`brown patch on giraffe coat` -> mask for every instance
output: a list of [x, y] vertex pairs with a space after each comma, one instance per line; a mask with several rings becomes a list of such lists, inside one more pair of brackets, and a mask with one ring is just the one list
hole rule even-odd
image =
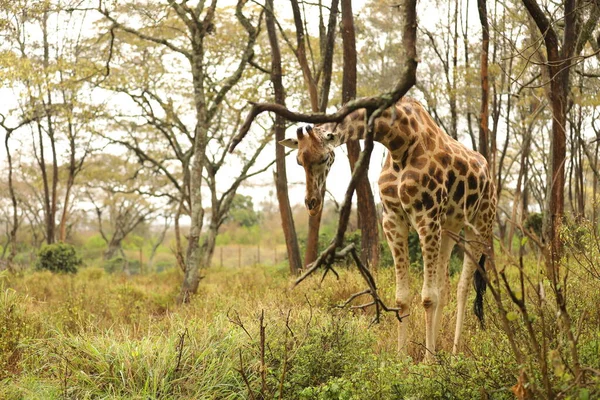
[[478, 160], [474, 158], [470, 160], [470, 164], [472, 169], [477, 170], [480, 168], [480, 164]]
[[381, 195], [384, 196], [393, 197], [397, 195], [396, 191], [396, 187], [392, 185], [390, 185], [380, 190]]
[[421, 143], [417, 143], [414, 148], [411, 154], [411, 155], [413, 158], [417, 158], [425, 154], [425, 150], [422, 145]]
[[399, 136], [397, 136], [389, 142], [389, 147], [392, 151], [395, 150], [399, 149], [403, 146], [405, 142], [403, 138]]
[[466, 202], [466, 206], [467, 208], [471, 208], [476, 202], [479, 197], [480, 196], [476, 193], [467, 196]]
[[423, 208], [423, 204], [421, 200], [417, 199], [413, 202], [412, 207], [416, 210], [414, 211], [420, 212]]
[[447, 177], [446, 186], [448, 192], [450, 193], [454, 184], [456, 180], [456, 176], [453, 170], [450, 170], [448, 173]]
[[425, 168], [428, 162], [427, 158], [425, 157], [417, 157], [419, 158], [415, 158], [411, 159], [410, 164], [410, 165], [416, 169], [420, 169], [418, 170]]
[[[426, 309], [428, 309], [432, 307], [433, 305], [433, 301], [429, 298], [424, 298], [422, 301], [423, 307]], [[433, 273], [430, 269], [428, 272], [429, 276], [432, 276]]]
[[416, 119], [414, 118], [410, 118], [410, 124], [413, 131], [417, 131], [419, 126], [419, 125]]
[[436, 143], [433, 134], [429, 129], [427, 132], [428, 133], [424, 135], [425, 144], [426, 148], [430, 150], [434, 150], [436, 146]]
[[382, 142], [386, 139], [386, 135], [382, 132], [378, 131], [376, 131], [374, 137], [374, 141], [378, 142]]
[[409, 169], [404, 171], [401, 176], [401, 180], [404, 182], [412, 181], [416, 183], [420, 181], [420, 173], [416, 171], [412, 170]]
[[436, 198], [437, 204], [441, 204], [442, 199], [443, 195], [443, 191], [442, 188], [438, 188], [438, 190], [436, 192]]
[[396, 224], [391, 220], [387, 219], [383, 224], [383, 228], [390, 230], [396, 228]]
[[465, 188], [464, 181], [460, 180], [459, 180], [457, 184], [456, 188], [454, 192], [453, 199], [455, 203], [459, 203], [462, 199], [464, 195]]
[[438, 188], [438, 186], [435, 180], [431, 179], [427, 187], [430, 191], [434, 191], [437, 186]]
[[473, 173], [469, 173], [467, 180], [468, 182], [468, 186], [469, 190], [474, 190], [477, 188], [478, 184], [477, 180], [474, 174]]
[[399, 164], [395, 162], [393, 162], [392, 165], [395, 172], [399, 172], [401, 168]]
[[425, 209], [431, 209], [434, 205], [434, 200], [432, 196], [427, 192], [423, 192], [421, 198], [422, 196], [422, 202]]
[[438, 152], [434, 157], [436, 161], [440, 164], [442, 168], [447, 168], [451, 161], [451, 157], [448, 153], [444, 152]]
[[455, 158], [454, 163], [454, 167], [457, 171], [460, 176], [464, 176], [467, 174], [468, 168], [465, 162], [462, 160], [458, 158]]
[[364, 138], [365, 131], [365, 127], [362, 125], [360, 125], [356, 127], [356, 134], [358, 138]]
[[355, 130], [354, 126], [350, 125], [347, 130], [347, 135], [349, 138], [353, 138], [355, 134]]
[[378, 118], [376, 125], [376, 130], [378, 133], [380, 132], [386, 135], [388, 134], [390, 130], [390, 126], [386, 121], [379, 119]]
[[385, 174], [380, 175], [378, 182], [380, 184], [388, 183], [391, 182], [396, 181], [397, 177], [393, 174], [389, 173]]

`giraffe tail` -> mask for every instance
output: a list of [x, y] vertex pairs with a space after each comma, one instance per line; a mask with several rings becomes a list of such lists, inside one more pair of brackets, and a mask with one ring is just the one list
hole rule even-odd
[[483, 304], [484, 296], [487, 286], [485, 275], [485, 263], [486, 257], [484, 253], [479, 260], [479, 268], [476, 269], [474, 276], [474, 284], [476, 295], [473, 308], [475, 314], [479, 320], [481, 325], [481, 329], [485, 329], [484, 320], [484, 309]]

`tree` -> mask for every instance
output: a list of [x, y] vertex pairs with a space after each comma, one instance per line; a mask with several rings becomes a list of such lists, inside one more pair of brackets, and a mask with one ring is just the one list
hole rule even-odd
[[243, 227], [250, 227], [258, 224], [260, 218], [258, 213], [254, 209], [252, 197], [238, 194], [233, 197], [231, 206], [228, 214], [227, 219], [232, 221]]
[[[5, 117], [28, 122], [20, 125], [20, 133], [25, 134], [25, 128], [29, 128], [32, 139], [28, 142], [42, 180], [42, 200], [44, 215], [45, 239], [47, 243], [66, 239], [72, 196], [72, 188], [86, 158], [92, 150], [90, 139], [90, 124], [99, 106], [84, 101], [84, 90], [93, 77], [98, 73], [87, 60], [91, 52], [82, 28], [88, 23], [85, 15], [74, 12], [67, 3], [60, 1], [55, 3], [19, 1], [2, 5], [2, 22], [7, 28], [3, 48], [5, 52], [1, 60], [3, 68], [2, 79], [8, 81], [14, 93], [15, 102]], [[76, 32], [62, 36], [58, 27], [69, 26]], [[60, 173], [61, 165], [67, 165], [66, 174]], [[58, 192], [62, 192], [62, 202]], [[60, 223], [56, 220], [60, 214]]]
[[[302, 267], [302, 263], [294, 221], [292, 214], [287, 187], [287, 174], [285, 160], [285, 150], [283, 146], [276, 146], [275, 151], [276, 166], [275, 175], [275, 183], [282, 228], [285, 238], [286, 245], [291, 275], [297, 275]], [[285, 107], [285, 98], [286, 96], [283, 84], [283, 79], [281, 53], [276, 32], [273, 0], [266, 0], [266, 13], [265, 20], [271, 52], [271, 65], [270, 76], [274, 91], [274, 102]], [[275, 139], [278, 142], [285, 139], [285, 120], [282, 116], [276, 115], [273, 127]]]
[[149, 192], [153, 192], [151, 181], [137, 165], [129, 163], [127, 158], [108, 154], [98, 154], [90, 159], [84, 173], [86, 177], [86, 191], [88, 199], [92, 203], [97, 220], [98, 231], [108, 247], [103, 256], [104, 260], [112, 260], [119, 253], [124, 257], [121, 243], [141, 224], [150, 220], [150, 216], [158, 209], [158, 199], [150, 199], [139, 193], [138, 189], [142, 186], [138, 182], [143, 182]]
[[[237, 46], [240, 56], [232, 62], [230, 55], [236, 53], [228, 52], [227, 57], [231, 67], [224, 76], [218, 76], [210, 68], [209, 58], [216, 49], [211, 49], [211, 39], [218, 27], [217, 12], [217, 0], [212, 0], [208, 6], [202, 1], [195, 7], [169, 0], [167, 6], [159, 6], [137, 7], [137, 15], [151, 29], [137, 29], [120, 22], [118, 14], [123, 14], [119, 8], [108, 9], [106, 4], [101, 3], [98, 11], [111, 23], [113, 28], [144, 42], [159, 46], [178, 60], [188, 64], [187, 71], [191, 79], [193, 109], [191, 113], [195, 121], [194, 127], [190, 131], [186, 128], [182, 118], [176, 114], [175, 101], [165, 101], [159, 93], [143, 88], [142, 95], [152, 97], [147, 120], [163, 134], [172, 147], [179, 147], [168, 129], [178, 124], [177, 129], [182, 130], [192, 145], [186, 152], [178, 148], [183, 176], [183, 186], [175, 176], [173, 180], [179, 188], [182, 203], [188, 211], [191, 219], [187, 248], [185, 256], [185, 274], [181, 289], [180, 300], [185, 302], [197, 291], [200, 278], [199, 268], [202, 262], [202, 250], [200, 242], [204, 219], [204, 214], [202, 190], [203, 175], [206, 165], [206, 150], [209, 143], [210, 129], [227, 96], [240, 80], [249, 62], [254, 57], [254, 45], [259, 31], [243, 13], [246, 1], [239, 0], [235, 8], [235, 17], [244, 30], [245, 37]], [[145, 153], [137, 151], [136, 155], [159, 170], [166, 171], [165, 165], [155, 159], [147, 157]], [[157, 103], [169, 121], [153, 113], [151, 107]], [[132, 149], [139, 149], [134, 140]]]
[[[379, 266], [379, 240], [378, 219], [373, 196], [367, 173], [358, 182], [356, 191], [357, 195], [358, 222], [361, 233], [361, 245], [363, 262], [375, 269]], [[342, 29], [343, 53], [342, 104], [356, 98], [357, 72], [357, 60], [354, 23], [351, 0], [342, 0], [341, 6], [342, 10], [342, 17], [341, 21]], [[347, 144], [348, 154], [351, 170], [353, 170], [358, 159], [360, 151], [360, 144], [356, 141], [349, 141]]]

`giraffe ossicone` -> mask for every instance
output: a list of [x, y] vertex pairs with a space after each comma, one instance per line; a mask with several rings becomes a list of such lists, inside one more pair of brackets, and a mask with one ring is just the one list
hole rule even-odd
[[[457, 291], [457, 308], [453, 352], [458, 351], [464, 318], [466, 301], [473, 275], [478, 271], [477, 262], [483, 267], [485, 259], [484, 248], [491, 238], [496, 209], [496, 191], [485, 158], [447, 135], [433, 120], [419, 102], [404, 97], [375, 121], [374, 140], [381, 143], [389, 150], [378, 182], [383, 209], [383, 229], [394, 260], [396, 283], [396, 304], [402, 315], [410, 313], [408, 238], [409, 229], [415, 229], [418, 234], [422, 250], [424, 269], [421, 299], [425, 311], [426, 331], [426, 358], [435, 353], [435, 345], [444, 307], [448, 301], [449, 282], [448, 265], [455, 238], [464, 229], [465, 256]], [[339, 123], [328, 123], [297, 130], [296, 137], [280, 141], [281, 145], [298, 149], [297, 161], [304, 169], [306, 177], [306, 189], [305, 204], [310, 215], [315, 215], [322, 208], [326, 179], [334, 159], [334, 148], [350, 140], [363, 139], [366, 133], [365, 110], [356, 110]], [[484, 279], [476, 279], [476, 313], [482, 320]], [[398, 346], [401, 351], [406, 351], [407, 335], [406, 324], [398, 323]]]

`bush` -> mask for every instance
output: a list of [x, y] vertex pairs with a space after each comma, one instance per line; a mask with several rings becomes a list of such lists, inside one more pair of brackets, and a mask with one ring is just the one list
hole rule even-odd
[[36, 263], [36, 269], [41, 270], [48, 270], [52, 272], [71, 273], [77, 273], [78, 266], [82, 265], [82, 259], [77, 254], [75, 249], [72, 245], [61, 242], [43, 246], [38, 253], [38, 257]]

